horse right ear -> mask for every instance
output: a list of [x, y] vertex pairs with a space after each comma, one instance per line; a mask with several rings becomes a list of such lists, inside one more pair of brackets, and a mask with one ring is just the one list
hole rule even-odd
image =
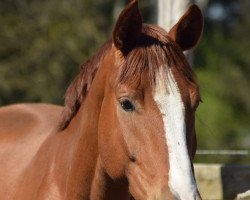
[[142, 26], [142, 19], [138, 6], [138, 1], [136, 0], [132, 0], [123, 10], [120, 15], [116, 23], [115, 27], [113, 31], [113, 41], [116, 47], [120, 50], [125, 54], [129, 52], [133, 45], [135, 41], [141, 32]]
[[181, 18], [178, 22], [178, 23], [173, 26], [169, 33], [170, 37], [180, 46], [183, 51], [188, 50], [194, 47], [198, 42], [202, 34], [204, 21], [203, 20], [203, 16], [199, 7], [195, 5], [191, 5], [187, 11]]

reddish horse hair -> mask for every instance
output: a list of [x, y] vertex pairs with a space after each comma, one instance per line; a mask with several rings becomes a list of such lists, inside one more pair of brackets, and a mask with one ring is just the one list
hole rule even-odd
[[170, 199], [191, 200], [200, 199], [193, 172], [193, 166], [192, 162], [196, 149], [195, 122], [195, 111], [200, 101], [199, 88], [195, 80], [194, 74], [182, 52], [195, 46], [199, 41], [203, 28], [203, 17], [199, 8], [193, 4], [169, 32], [155, 25], [143, 24], [136, 0], [132, 0], [122, 12], [119, 17], [114, 28], [112, 38], [105, 43], [97, 53], [81, 66], [80, 73], [71, 84], [65, 94], [65, 107], [45, 104], [17, 104], [0, 108], [0, 199], [31, 200], [47, 199], [60, 200], [126, 200], [130, 199], [141, 200], [166, 200]]

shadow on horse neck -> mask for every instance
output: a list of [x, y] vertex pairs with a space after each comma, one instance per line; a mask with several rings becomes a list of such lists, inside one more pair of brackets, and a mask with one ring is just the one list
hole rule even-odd
[[[171, 199], [192, 200], [200, 198], [193, 173], [192, 160], [196, 152], [195, 121], [195, 111], [200, 101], [199, 90], [192, 70], [181, 51], [193, 48], [198, 41], [202, 32], [203, 24], [202, 14], [197, 6], [191, 6], [176, 25], [168, 32], [155, 25], [143, 24], [136, 0], [133, 0], [122, 12], [117, 21], [114, 29], [112, 38], [105, 43], [102, 48], [82, 66], [79, 74], [68, 88], [65, 98], [65, 107], [54, 109], [47, 104], [48, 110], [44, 109], [45, 105], [27, 105], [24, 113], [33, 109], [36, 116], [43, 115], [44, 126], [35, 127], [38, 133], [46, 131], [46, 123], [55, 121], [62, 110], [62, 115], [57, 126], [52, 129], [38, 146], [33, 156], [18, 176], [16, 181], [9, 181], [12, 188], [10, 199], [88, 199], [95, 200], [108, 199], [164, 200]], [[0, 189], [0, 195], [8, 197], [7, 191], [2, 195]], [[56, 114], [53, 118], [49, 117], [52, 113]]]

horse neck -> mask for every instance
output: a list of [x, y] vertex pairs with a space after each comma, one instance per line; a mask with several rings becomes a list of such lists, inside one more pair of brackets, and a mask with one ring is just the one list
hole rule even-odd
[[[92, 181], [94, 177], [97, 161], [98, 155], [98, 125], [99, 115], [101, 107], [102, 101], [102, 89], [98, 86], [105, 86], [101, 79], [95, 78], [92, 84], [89, 92], [86, 98], [80, 107], [75, 117], [71, 121], [67, 128], [60, 134], [60, 144], [57, 150], [57, 154], [55, 157], [57, 163], [61, 163], [59, 168], [63, 168], [64, 173], [68, 176], [65, 184], [66, 190], [67, 199], [78, 199], [80, 194], [81, 199], [88, 199], [90, 194], [91, 187]], [[60, 178], [65, 179], [65, 176]], [[65, 180], [61, 181], [64, 182]]]
[[82, 104], [76, 116], [71, 121], [68, 127], [62, 131], [52, 133], [48, 139], [46, 140], [37, 153], [30, 164], [20, 177], [20, 184], [16, 193], [15, 196], [25, 199], [29, 196], [27, 199], [73, 199], [77, 200], [84, 199], [89, 199], [91, 186], [95, 171], [98, 156], [97, 139], [97, 130], [98, 120], [101, 104], [101, 100], [94, 95], [89, 94], [88, 96]]

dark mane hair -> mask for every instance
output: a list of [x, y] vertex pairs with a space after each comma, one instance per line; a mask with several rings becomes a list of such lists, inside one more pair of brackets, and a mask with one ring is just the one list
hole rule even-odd
[[[168, 71], [168, 68], [176, 67], [179, 72], [183, 74], [191, 82], [196, 84], [193, 72], [179, 46], [170, 38], [165, 30], [155, 25], [150, 25], [144, 24], [142, 28], [142, 33], [135, 43], [133, 48], [128, 54], [124, 55], [124, 61], [122, 64], [120, 74], [117, 80], [120, 83], [132, 84], [140, 80], [142, 72], [147, 69], [149, 73], [151, 83], [155, 84], [155, 75], [161, 66], [169, 66], [163, 68]], [[76, 114], [82, 102], [85, 98], [99, 66], [102, 61], [105, 54], [112, 47], [112, 40], [108, 40], [97, 53], [81, 66], [79, 75], [76, 77], [67, 90], [65, 97], [65, 105], [59, 125], [60, 130], [65, 129]]]
[[68, 88], [65, 95], [65, 101], [61, 119], [59, 122], [59, 130], [63, 130], [67, 127], [71, 120], [76, 114], [80, 107], [81, 103], [85, 98], [87, 94], [91, 84], [93, 80], [101, 62], [102, 62], [103, 58], [107, 51], [111, 48], [112, 44], [111, 38], [100, 48], [98, 52], [88, 59], [85, 63], [80, 66], [80, 72], [77, 76], [72, 82]]

